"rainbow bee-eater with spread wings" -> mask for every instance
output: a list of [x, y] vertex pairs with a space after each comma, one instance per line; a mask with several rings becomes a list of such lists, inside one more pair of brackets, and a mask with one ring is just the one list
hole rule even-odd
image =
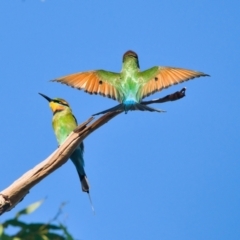
[[115, 110], [125, 111], [125, 113], [130, 110], [152, 111], [163, 112], [160, 110], [152, 108], [140, 103], [143, 98], [172, 85], [180, 83], [194, 78], [208, 75], [202, 72], [185, 69], [181, 68], [169, 67], [155, 66], [144, 71], [140, 71], [138, 56], [134, 51], [127, 51], [123, 56], [123, 65], [120, 73], [116, 73], [104, 70], [97, 70], [85, 72], [81, 72], [58, 78], [52, 81], [62, 83], [78, 89], [82, 89], [91, 94], [99, 94], [116, 100], [121, 103], [114, 107], [93, 115], [102, 114], [108, 112], [117, 111]]

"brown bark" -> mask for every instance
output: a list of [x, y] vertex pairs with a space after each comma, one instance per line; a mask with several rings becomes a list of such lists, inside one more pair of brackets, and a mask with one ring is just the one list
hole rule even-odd
[[[96, 121], [92, 122], [93, 116], [86, 121], [78, 126], [68, 137], [64, 143], [47, 158], [40, 163], [32, 169], [27, 172], [8, 187], [0, 192], [0, 215], [7, 211], [9, 211], [14, 207], [29, 193], [30, 189], [47, 176], [65, 163], [66, 163], [70, 156], [79, 144], [90, 134], [113, 118], [122, 112], [110, 112], [97, 119]], [[141, 102], [141, 104], [163, 103], [164, 102], [177, 100], [185, 96], [185, 87], [182, 90], [166, 96], [165, 97], [149, 101]]]
[[0, 193], [0, 215], [7, 211], [9, 211], [21, 201], [30, 190], [33, 187], [39, 182], [47, 176], [65, 163], [66, 163], [72, 153], [76, 148], [88, 135], [120, 113], [121, 112], [112, 112], [104, 115], [92, 123], [93, 117], [92, 117], [85, 122], [79, 125], [68, 137], [64, 143], [47, 158], [40, 163], [32, 169], [27, 172]]

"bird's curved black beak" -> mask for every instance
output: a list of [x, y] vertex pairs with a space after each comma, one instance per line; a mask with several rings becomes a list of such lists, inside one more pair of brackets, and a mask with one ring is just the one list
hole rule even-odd
[[41, 93], [38, 93], [43, 97], [49, 102], [53, 101], [52, 100], [52, 99]]

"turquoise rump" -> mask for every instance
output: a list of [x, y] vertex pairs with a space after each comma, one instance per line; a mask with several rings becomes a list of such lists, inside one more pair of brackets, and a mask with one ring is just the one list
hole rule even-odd
[[93, 115], [96, 115], [114, 111], [125, 111], [126, 114], [130, 110], [136, 110], [156, 112], [163, 112], [163, 111], [149, 107], [141, 103], [142, 99], [154, 93], [173, 85], [195, 78], [203, 76], [210, 76], [202, 72], [180, 68], [172, 67], [154, 66], [144, 71], [140, 71], [140, 68], [138, 56], [134, 51], [129, 50], [123, 55], [122, 68], [121, 72], [117, 73], [104, 70], [96, 70], [84, 72], [80, 72], [72, 74], [52, 80], [52, 81], [62, 83], [75, 88], [83, 90], [91, 94], [98, 94], [117, 100], [120, 104], [114, 107]]

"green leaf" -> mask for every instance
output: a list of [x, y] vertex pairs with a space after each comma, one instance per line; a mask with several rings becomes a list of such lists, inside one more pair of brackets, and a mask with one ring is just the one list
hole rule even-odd
[[50, 230], [61, 230], [61, 227], [58, 226], [53, 224], [45, 224], [45, 228], [49, 229]]
[[46, 237], [51, 240], [66, 240], [66, 238], [58, 234], [54, 233], [49, 233], [45, 234]]
[[[43, 201], [39, 201], [35, 203], [30, 205], [16, 214], [15, 218], [11, 219], [8, 220], [2, 223], [0, 223], [0, 240], [74, 240], [73, 238], [67, 230], [67, 228], [63, 225], [61, 223], [57, 224], [52, 224], [53, 221], [52, 221], [45, 223], [26, 223], [18, 219], [20, 215], [28, 214], [32, 213], [34, 211], [41, 205]], [[11, 235], [4, 233], [4, 230], [9, 226], [16, 227], [18, 231], [14, 233], [16, 234]], [[56, 217], [53, 219], [55, 220], [58, 218]], [[58, 213], [56, 216], [60, 215]]]
[[43, 202], [45, 200], [42, 200], [38, 201], [30, 205], [26, 208], [18, 212], [15, 217], [16, 219], [20, 217], [19, 216], [26, 214], [29, 214], [36, 210]]
[[3, 225], [1, 223], [0, 225], [0, 237], [3, 235], [4, 229]]
[[28, 224], [25, 223], [16, 219], [12, 219], [5, 221], [3, 224], [3, 225], [5, 228], [9, 226], [10, 225], [17, 227], [24, 228], [26, 228]]
[[59, 226], [52, 224], [36, 223], [30, 223], [29, 225], [28, 223], [28, 228], [32, 231], [37, 231], [46, 229], [47, 230], [60, 230], [61, 228]]
[[67, 230], [67, 228], [60, 223], [61, 224], [59, 224], [61, 228], [65, 234], [66, 236], [66, 240], [75, 240], [73, 238]]
[[5, 234], [3, 234], [0, 239], [3, 240], [18, 240], [20, 239], [16, 239], [9, 236]]

